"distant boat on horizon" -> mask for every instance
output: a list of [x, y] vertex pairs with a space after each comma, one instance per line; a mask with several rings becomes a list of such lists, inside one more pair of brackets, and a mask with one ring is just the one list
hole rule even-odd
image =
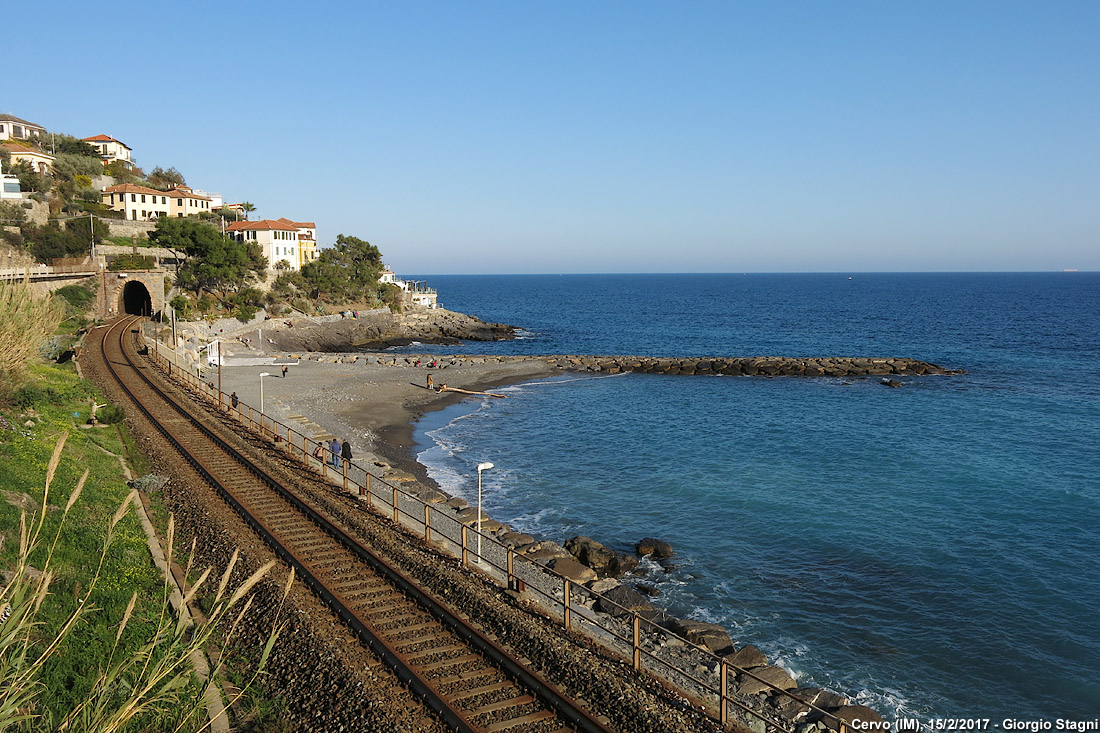
[[1079, 272], [1078, 268], [1066, 268], [1062, 271], [1065, 272]]

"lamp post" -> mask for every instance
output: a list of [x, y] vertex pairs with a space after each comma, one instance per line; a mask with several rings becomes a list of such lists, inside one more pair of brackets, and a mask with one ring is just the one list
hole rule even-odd
[[482, 528], [482, 471], [494, 468], [494, 464], [490, 462], [484, 462], [477, 465], [478, 483], [478, 504], [477, 527], [478, 539], [477, 548], [478, 564], [481, 564], [482, 557], [481, 546], [482, 536], [481, 532]]
[[260, 407], [261, 419], [264, 412], [264, 399], [263, 382], [263, 378], [266, 377], [271, 376], [270, 373], [264, 372], [259, 373], [260, 383]]

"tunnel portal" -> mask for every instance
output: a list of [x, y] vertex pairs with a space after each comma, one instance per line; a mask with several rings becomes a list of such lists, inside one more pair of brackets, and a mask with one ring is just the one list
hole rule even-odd
[[131, 315], [152, 315], [152, 305], [150, 293], [144, 283], [131, 279], [124, 287], [122, 294], [122, 311]]

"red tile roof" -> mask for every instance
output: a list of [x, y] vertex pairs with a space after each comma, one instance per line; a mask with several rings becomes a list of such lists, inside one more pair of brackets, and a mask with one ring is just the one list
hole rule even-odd
[[130, 148], [120, 141], [105, 135], [101, 134], [95, 136], [81, 139], [82, 141], [89, 142], [114, 142], [130, 150]]
[[284, 217], [280, 217], [277, 221], [284, 223], [289, 224], [297, 228], [316, 228], [316, 224], [312, 222], [295, 222]]
[[0, 148], [3, 148], [13, 154], [29, 154], [41, 156], [53, 160], [55, 156], [30, 148], [16, 144], [0, 143]]
[[169, 195], [168, 192], [161, 191], [133, 184], [119, 184], [104, 188], [103, 193], [133, 193], [150, 194], [160, 196], [164, 196]]
[[194, 193], [191, 189], [188, 188], [184, 190], [177, 188], [165, 192], [164, 193], [170, 197], [177, 198], [187, 198], [210, 201], [212, 199]]
[[226, 227], [226, 231], [265, 230], [296, 231], [298, 228], [279, 220], [261, 220], [259, 221], [237, 221], [230, 224]]

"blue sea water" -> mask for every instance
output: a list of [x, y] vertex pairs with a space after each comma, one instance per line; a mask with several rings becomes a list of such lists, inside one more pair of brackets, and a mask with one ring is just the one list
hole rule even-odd
[[738, 642], [756, 644], [808, 685], [827, 686], [850, 694], [888, 714], [1037, 719], [1100, 717], [1100, 278], [1100, 273], [795, 275], [428, 276], [447, 308], [526, 328], [524, 338], [511, 342], [466, 345], [455, 350], [478, 353], [565, 353], [723, 356], [766, 355], [907, 356], [967, 370], [962, 376], [902, 378], [903, 389], [887, 389], [876, 380], [618, 375], [575, 375], [507, 387], [511, 400], [471, 401], [424, 417], [417, 430], [421, 461], [447, 490], [470, 498], [476, 491], [475, 464], [488, 460], [497, 466], [484, 476], [486, 511], [524, 531], [560, 541], [584, 533], [624, 552], [643, 536], [666, 538], [678, 552], [674, 571], [649, 570], [662, 604], [677, 615], [726, 624]]

